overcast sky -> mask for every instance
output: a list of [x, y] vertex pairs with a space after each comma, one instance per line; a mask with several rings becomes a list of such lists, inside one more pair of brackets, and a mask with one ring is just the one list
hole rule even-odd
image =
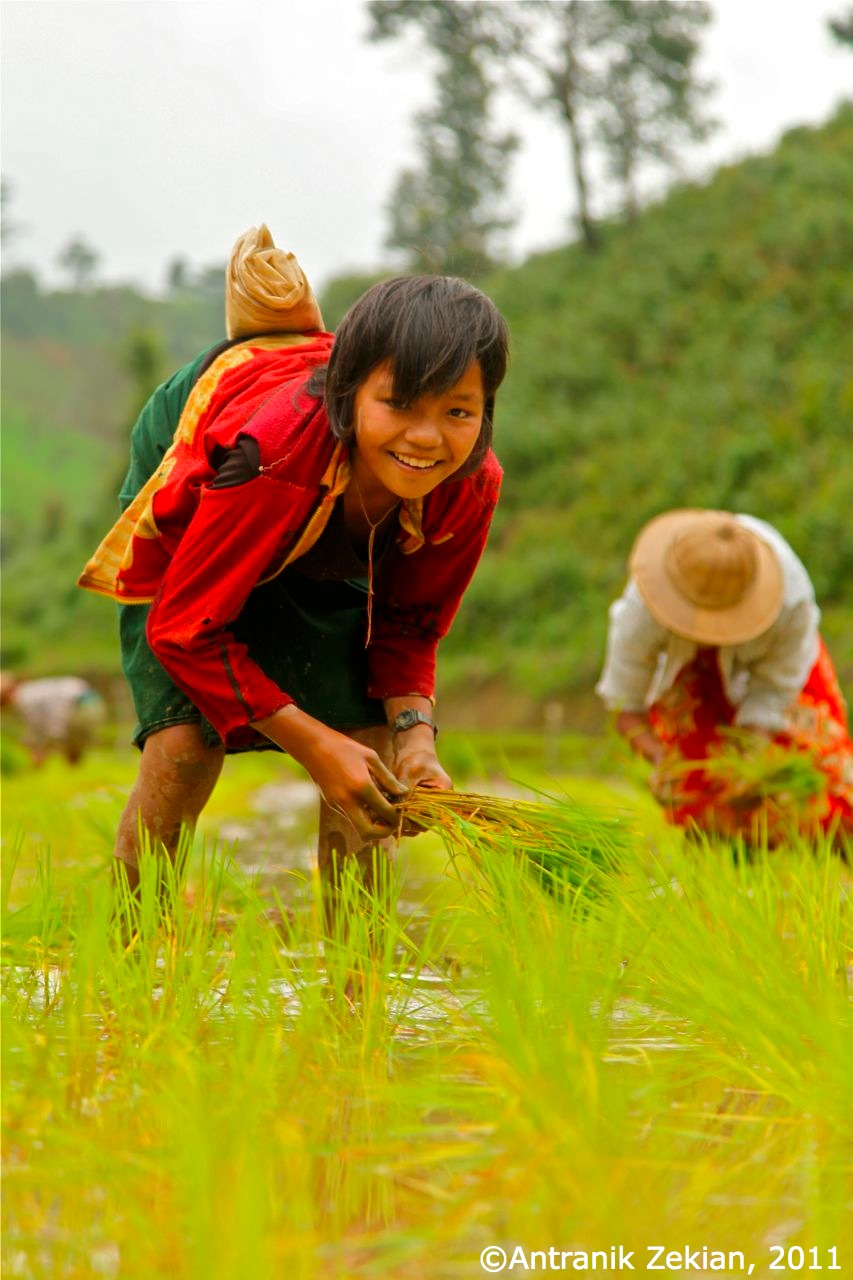
[[[101, 280], [132, 280], [154, 290], [163, 284], [167, 263], [181, 255], [195, 267], [223, 261], [236, 237], [250, 225], [266, 220], [280, 245], [295, 250], [315, 285], [348, 268], [369, 268], [382, 262], [386, 204], [400, 168], [412, 161], [412, 114], [429, 101], [430, 75], [424, 60], [394, 46], [366, 43], [367, 16], [363, 0], [61, 0], [2, 0], [2, 171], [11, 187], [10, 220], [22, 227], [6, 255], [6, 264], [27, 263], [55, 282], [57, 253], [80, 231], [101, 255]], [[694, 173], [715, 162], [769, 147], [786, 127], [825, 119], [843, 96], [853, 96], [853, 56], [830, 39], [825, 19], [846, 8], [847, 0], [712, 0], [714, 24], [706, 30], [702, 71], [719, 82], [713, 108], [723, 127], [691, 163]], [[555, 124], [519, 113], [511, 121], [523, 137], [523, 150], [513, 168], [511, 203], [522, 215], [510, 246], [515, 256], [565, 240], [571, 204], [565, 142]]]

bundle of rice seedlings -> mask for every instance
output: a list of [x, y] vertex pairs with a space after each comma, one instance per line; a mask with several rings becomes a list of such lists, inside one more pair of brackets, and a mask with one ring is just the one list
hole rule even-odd
[[523, 860], [547, 889], [601, 890], [615, 875], [634, 838], [624, 818], [582, 807], [567, 799], [536, 801], [416, 787], [404, 800], [400, 808], [400, 831], [411, 826], [439, 831], [451, 856], [465, 854], [479, 869], [487, 869], [492, 860], [512, 856]]
[[814, 758], [802, 751], [788, 748], [778, 743], [769, 743], [758, 750], [754, 749], [754, 737], [731, 730], [726, 736], [726, 744], [723, 749], [703, 760], [684, 760], [666, 763], [660, 771], [673, 780], [699, 769], [719, 786], [721, 798], [730, 802], [734, 801], [759, 803], [764, 800], [780, 801], [797, 808], [806, 806], [826, 790], [826, 778]]

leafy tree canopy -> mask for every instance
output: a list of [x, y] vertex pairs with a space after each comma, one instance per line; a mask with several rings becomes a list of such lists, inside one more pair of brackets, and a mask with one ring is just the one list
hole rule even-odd
[[389, 202], [388, 247], [402, 252], [409, 266], [420, 271], [480, 275], [494, 257], [500, 236], [515, 221], [505, 202], [508, 162], [518, 142], [511, 132], [496, 132], [488, 122], [493, 85], [488, 68], [485, 16], [490, 6], [456, 0], [375, 0], [368, 6], [372, 21], [371, 40], [392, 40], [412, 31], [434, 53], [438, 64], [434, 105], [416, 116], [420, 166], [402, 172]]

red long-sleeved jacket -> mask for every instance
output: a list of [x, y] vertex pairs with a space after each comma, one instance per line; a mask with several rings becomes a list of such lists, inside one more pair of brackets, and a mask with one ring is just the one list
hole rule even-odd
[[[302, 382], [285, 384], [247, 423], [232, 412], [223, 412], [199, 442], [211, 481], [217, 448], [231, 448], [240, 435], [250, 435], [258, 442], [262, 474], [242, 485], [217, 489], [199, 481], [199, 453], [185, 483], [174, 472], [152, 504], [158, 529], [176, 547], [156, 594], [148, 625], [149, 644], [165, 668], [228, 743], [251, 722], [262, 719], [294, 700], [263, 673], [229, 630], [254, 586], [279, 572], [316, 542], [350, 474], [347, 450], [333, 439], [322, 404], [306, 395]], [[369, 696], [380, 698], [405, 694], [434, 695], [436, 644], [447, 632], [485, 545], [503, 474], [491, 451], [473, 476], [441, 484], [422, 501], [402, 504], [397, 545], [376, 574], [370, 643], [368, 647]], [[198, 502], [182, 533], [174, 527], [179, 512], [186, 519], [189, 476]], [[125, 568], [123, 578], [132, 589], [133, 564]]]

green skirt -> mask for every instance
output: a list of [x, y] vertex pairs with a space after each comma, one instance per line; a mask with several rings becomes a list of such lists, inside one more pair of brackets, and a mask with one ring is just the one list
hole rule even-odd
[[[315, 580], [291, 569], [255, 589], [230, 629], [237, 640], [246, 645], [250, 656], [268, 677], [294, 699], [299, 708], [329, 726], [343, 730], [385, 724], [383, 702], [367, 697], [367, 657], [364, 643], [368, 584], [359, 578], [346, 581]], [[221, 745], [221, 737], [185, 693], [176, 686], [150, 649], [145, 632], [149, 607], [123, 604], [119, 609], [122, 668], [128, 682], [138, 721], [132, 740], [140, 748], [150, 734], [177, 724], [200, 723], [206, 744]], [[279, 749], [260, 733], [255, 743], [232, 750]]]

